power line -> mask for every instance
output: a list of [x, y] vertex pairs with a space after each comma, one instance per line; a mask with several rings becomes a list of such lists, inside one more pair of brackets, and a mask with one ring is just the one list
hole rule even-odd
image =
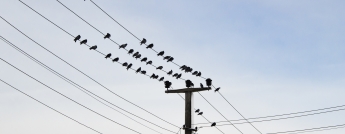
[[53, 91], [64, 97], [69, 100], [90, 111], [110, 121], [125, 128], [130, 130], [136, 133], [141, 134], [141, 133], [133, 129], [119, 123], [99, 113], [85, 106], [78, 102], [63, 94], [52, 88], [40, 81], [28, 74], [18, 68], [1, 58], [0, 59], [1, 60], [17, 70], [21, 72], [32, 79], [48, 88]]
[[[106, 104], [103, 102], [92, 96], [93, 95], [108, 103], [130, 114], [138, 118], [147, 122], [160, 128], [174, 133], [173, 131], [169, 130], [151, 122], [147, 120], [124, 109], [110, 102], [88, 90], [76, 83], [69, 79], [52, 69], [48, 66], [44, 64], [27, 53], [18, 47], [1, 36], [0, 35], [1, 40], [2, 40], [12, 47], [14, 48], [21, 53], [35, 62], [46, 69], [51, 72], [55, 75], [59, 77], [73, 86], [77, 88], [91, 97], [97, 101], [110, 108], [116, 111], [134, 121], [145, 127], [154, 131], [158, 133], [161, 133], [137, 121], [123, 113]], [[90, 95], [91, 93], [92, 95]], [[86, 91], [88, 92], [85, 92]]]
[[129, 103], [146, 112], [163, 121], [169, 124], [179, 128], [179, 127], [161, 118], [154, 114], [139, 106], [128, 100], [112, 91], [108, 88], [103, 85], [88, 75], [83, 72], [66, 61], [49, 50], [43, 46], [38, 43], [34, 40], [25, 34], [9, 22], [2, 17], [0, 15], [0, 19], [1, 18], [14, 28], [25, 36], [45, 50], [53, 55], [70, 66], [71, 67], [78, 71], [78, 72], [82, 73], [82, 74], [90, 79], [95, 82], [99, 85], [101, 86], [108, 91], [116, 96]]
[[[336, 125], [332, 126], [320, 127], [314, 128], [304, 129], [298, 130], [286, 131], [282, 132], [268, 133], [266, 134], [277, 134], [290, 133], [288, 134], [292, 133], [296, 134], [299, 133], [303, 133], [307, 131], [315, 131], [313, 130], [318, 131], [322, 131], [326, 129], [331, 130], [332, 130], [333, 127], [333, 129], [344, 128], [345, 126], [345, 124], [341, 124], [343, 125]], [[297, 133], [294, 133], [295, 132]]]
[[53, 108], [44, 103], [29, 95], [15, 87], [6, 82], [1, 79], [0, 80], [0, 81], [11, 87], [16, 90], [30, 98], [43, 105], [56, 112], [68, 118], [69, 119], [70, 119], [75, 122], [87, 128], [100, 134], [102, 134], [102, 133], [82, 123], [72, 118]]

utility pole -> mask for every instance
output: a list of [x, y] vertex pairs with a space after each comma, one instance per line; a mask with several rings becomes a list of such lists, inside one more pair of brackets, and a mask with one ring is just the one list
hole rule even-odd
[[196, 129], [192, 128], [192, 98], [193, 92], [197, 92], [202, 91], [209, 90], [212, 88], [183, 88], [185, 89], [168, 90], [165, 91], [165, 93], [185, 93], [185, 126], [184, 131], [185, 129], [185, 134], [192, 134], [193, 131], [197, 131]]

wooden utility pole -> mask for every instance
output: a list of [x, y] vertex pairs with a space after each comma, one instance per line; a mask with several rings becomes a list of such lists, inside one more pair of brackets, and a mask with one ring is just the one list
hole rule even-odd
[[202, 91], [209, 90], [212, 88], [183, 88], [185, 89], [170, 90], [166, 90], [165, 93], [185, 93], [185, 129], [185, 134], [192, 134], [193, 131], [197, 131], [193, 128], [192, 127], [192, 96], [193, 92], [197, 92]]

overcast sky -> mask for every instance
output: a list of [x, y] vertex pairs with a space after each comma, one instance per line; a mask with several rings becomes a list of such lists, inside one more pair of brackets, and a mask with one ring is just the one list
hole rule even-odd
[[[221, 93], [247, 118], [266, 116], [344, 105], [345, 81], [345, 26], [345, 1], [337, 0], [263, 0], [259, 1], [209, 0], [190, 1], [178, 0], [170, 1], [148, 0], [144, 1], [94, 0], [97, 4], [138, 37], [147, 39], [149, 43], [154, 43], [154, 48], [158, 51], [164, 50], [166, 55], [173, 56], [177, 64], [190, 66], [195, 70], [202, 72], [202, 76], [212, 79], [215, 86], [221, 88]], [[1, 0], [0, 15], [37, 42], [116, 93], [175, 125], [180, 126], [184, 125], [184, 102], [177, 94], [165, 94], [164, 84], [143, 75], [138, 74], [106, 59], [98, 53], [89, 50], [87, 46], [74, 42], [72, 37], [56, 27], [16, 0]], [[95, 132], [67, 118], [40, 104], [3, 83], [0, 83], [0, 134], [53, 134], [72, 133], [95, 134]], [[153, 72], [171, 81], [174, 88], [185, 88], [185, 82], [168, 76], [164, 73], [133, 58], [108, 39], [104, 40], [103, 36], [54, 0], [22, 0], [27, 4], [70, 33], [74, 36], [81, 35], [82, 39], [88, 39], [88, 45], [98, 45], [98, 50], [104, 53], [112, 53], [112, 58], [119, 57], [121, 62], [133, 63], [133, 68], [142, 67], [150, 76]], [[21, 73], [0, 60], [0, 78], [17, 88], [48, 105], [104, 134], [123, 133], [129, 134], [133, 132], [93, 113], [54, 92]], [[43, 49], [14, 29], [4, 21], [0, 20], [0, 35], [53, 69], [80, 85], [126, 110], [144, 118], [163, 127], [178, 132], [177, 128], [162, 121], [119, 98]], [[0, 40], [0, 57], [58, 91], [88, 107], [118, 122], [144, 134], [155, 133], [96, 101], [79, 90], [43, 68]], [[165, 70], [179, 72], [178, 67], [171, 63], [164, 61], [153, 52], [139, 45], [139, 41], [109, 18], [88, 0], [60, 0], [66, 5], [91, 24], [104, 33], [110, 33], [113, 40], [120, 44], [128, 43], [127, 48], [138, 51], [158, 66], [163, 66]], [[345, 124], [344, 111], [329, 113], [285, 120], [253, 123], [261, 132], [266, 133]], [[219, 94], [212, 91], [203, 91], [202, 94], [229, 120], [242, 119]], [[203, 111], [205, 117], [212, 122], [225, 120], [198, 94], [194, 94], [194, 107]], [[254, 134], [259, 133], [248, 124], [235, 125], [245, 134]], [[233, 126], [219, 126], [220, 130], [227, 134], [240, 134]], [[183, 73], [182, 78], [192, 80], [194, 84], [205, 83], [203, 79]], [[199, 130], [199, 134], [221, 133], [215, 128], [204, 127]], [[344, 134], [345, 128], [322, 132], [315, 132], [312, 134]], [[194, 114], [194, 123], [203, 123], [208, 121]], [[169, 132], [139, 120], [141, 122], [164, 134]]]

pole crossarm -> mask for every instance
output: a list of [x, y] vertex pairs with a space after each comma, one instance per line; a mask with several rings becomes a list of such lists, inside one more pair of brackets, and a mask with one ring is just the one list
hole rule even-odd
[[165, 93], [183, 93], [192, 92], [196, 92], [208, 90], [211, 90], [211, 88], [184, 88], [184, 89], [170, 90], [166, 90]]

